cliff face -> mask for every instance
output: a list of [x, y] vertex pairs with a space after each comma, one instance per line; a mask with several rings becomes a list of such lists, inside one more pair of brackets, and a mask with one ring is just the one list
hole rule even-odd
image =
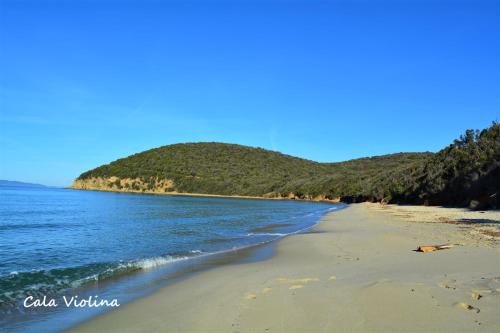
[[115, 176], [109, 177], [94, 177], [83, 179], [76, 179], [70, 187], [74, 189], [91, 190], [122, 192], [149, 193], [158, 193], [174, 192], [175, 190], [173, 181], [168, 179], [151, 179], [148, 183], [139, 178], [134, 179], [126, 178], [121, 179]]

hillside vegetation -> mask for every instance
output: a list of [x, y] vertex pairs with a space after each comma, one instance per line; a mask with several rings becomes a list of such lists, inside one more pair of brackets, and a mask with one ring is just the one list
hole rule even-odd
[[177, 144], [156, 148], [126, 157], [86, 172], [79, 176], [72, 186], [73, 188], [156, 193], [189, 193], [296, 198], [305, 199], [339, 199], [346, 202], [363, 201], [382, 201], [389, 202], [465, 206], [471, 204], [476, 207], [486, 206], [498, 207], [497, 194], [500, 188], [500, 125], [494, 122], [491, 127], [482, 131], [469, 130], [452, 144], [437, 153], [401, 153], [353, 160], [337, 163], [319, 163], [259, 148], [214, 142]]
[[389, 194], [393, 202], [439, 205], [464, 206], [470, 205], [474, 208], [500, 207], [499, 195], [500, 189], [500, 124], [494, 122], [491, 127], [481, 131], [467, 130], [465, 134], [448, 146], [432, 156], [426, 162], [407, 169], [397, 175], [393, 181], [388, 183], [391, 187]]

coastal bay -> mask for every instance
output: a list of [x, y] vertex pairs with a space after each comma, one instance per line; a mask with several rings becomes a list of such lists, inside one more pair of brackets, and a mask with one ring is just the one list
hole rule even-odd
[[95, 191], [79, 191], [46, 187], [0, 186], [1, 205], [0, 236], [0, 331], [15, 332], [54, 332], [69, 328], [110, 308], [148, 294], [179, 276], [209, 265], [218, 265], [215, 258], [277, 239], [291, 233], [296, 233], [315, 225], [326, 212], [344, 207], [340, 204], [283, 200], [258, 200], [250, 199], [115, 193]]
[[0, 287], [0, 333], [121, 332], [182, 333], [287, 333], [346, 332], [421, 333], [500, 332], [500, 1], [483, 0], [445, 1], [284, 1], [280, 0], [224, 1], [0, 0]]
[[[449, 331], [460, 332], [482, 332], [499, 331], [498, 319], [500, 304], [500, 268], [498, 238], [495, 233], [500, 219], [499, 211], [473, 212], [462, 209], [406, 206], [389, 206], [365, 203], [351, 205], [346, 209], [326, 214], [319, 225], [307, 232], [289, 236], [279, 241], [271, 258], [262, 261], [229, 264], [197, 274], [73, 328], [72, 332], [118, 331], [123, 332], [257, 332], [321, 332], [344, 331], [399, 332], [411, 331], [430, 332]], [[418, 245], [453, 243], [452, 249], [427, 253], [415, 252]]]

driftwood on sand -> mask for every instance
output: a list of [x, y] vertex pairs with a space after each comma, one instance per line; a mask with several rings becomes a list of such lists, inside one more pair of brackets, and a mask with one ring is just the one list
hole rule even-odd
[[420, 246], [415, 250], [418, 252], [431, 252], [439, 250], [448, 249], [453, 247], [457, 244], [444, 244], [440, 245], [430, 245]]

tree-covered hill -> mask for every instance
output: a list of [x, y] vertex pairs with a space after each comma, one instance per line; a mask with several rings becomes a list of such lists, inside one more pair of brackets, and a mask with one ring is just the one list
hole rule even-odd
[[390, 194], [391, 200], [395, 202], [423, 204], [438, 205], [465, 206], [469, 205], [474, 208], [499, 207], [500, 183], [500, 124], [494, 122], [491, 127], [481, 130], [467, 130], [465, 134], [448, 146], [432, 156], [425, 162], [398, 174], [396, 178], [390, 183], [393, 189]]
[[[158, 179], [167, 179], [173, 182], [170, 186], [166, 187], [164, 192], [195, 193], [229, 195], [268, 196], [272, 197], [292, 195], [299, 198], [323, 195], [327, 195], [330, 182], [340, 182], [341, 191], [329, 193], [331, 198], [352, 193], [359, 181], [370, 178], [387, 168], [393, 168], [398, 165], [406, 165], [409, 161], [420, 160], [429, 156], [429, 154], [412, 153], [403, 153], [378, 157], [366, 158], [339, 163], [319, 163], [263, 149], [231, 144], [210, 142], [212, 143], [196, 143], [176, 144], [153, 149], [124, 158], [84, 173], [77, 179], [81, 180], [97, 178], [108, 179], [112, 177], [135, 180], [135, 189], [130, 181], [127, 189], [122, 186], [121, 190], [141, 190], [148, 191], [156, 189]], [[110, 187], [118, 184], [117, 179], [113, 178]]]
[[127, 157], [89, 171], [81, 175], [78, 179], [84, 179], [98, 177], [104, 178], [114, 176], [121, 178], [140, 179], [148, 183], [153, 179], [168, 179], [173, 181], [173, 185], [169, 190], [179, 192], [232, 195], [263, 195], [270, 192], [279, 191], [282, 186], [292, 180], [307, 179], [318, 177], [326, 173], [327, 169], [324, 165], [314, 162], [258, 148], [254, 148], [233, 144], [213, 143], [196, 143], [176, 144], [153, 149]]
[[320, 199], [330, 199], [339, 198], [344, 201], [379, 201], [407, 203], [453, 205], [466, 206], [475, 201], [479, 204], [497, 207], [496, 194], [499, 190], [500, 150], [500, 125], [495, 123], [491, 127], [482, 131], [467, 131], [465, 135], [437, 153], [401, 153], [353, 160], [337, 163], [319, 163], [263, 149], [231, 144], [213, 142], [176, 144], [153, 149], [129, 156], [86, 172], [79, 176], [72, 186], [73, 188], [156, 193], [189, 193]]

